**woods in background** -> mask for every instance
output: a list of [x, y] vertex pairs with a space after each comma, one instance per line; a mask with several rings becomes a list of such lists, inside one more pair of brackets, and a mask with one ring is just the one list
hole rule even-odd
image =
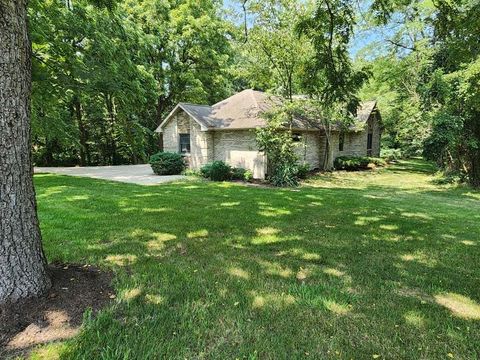
[[107, 165], [145, 162], [148, 156], [158, 149], [158, 140], [153, 136], [153, 131], [173, 105], [180, 101], [211, 103], [226, 97], [232, 90], [228, 72], [231, 60], [230, 25], [220, 17], [221, 6], [212, 0], [161, 1], [122, 1], [110, 8], [92, 7], [87, 1], [77, 0], [66, 5], [64, 0], [33, 0], [30, 5], [30, 24], [33, 47], [33, 96], [32, 100], [33, 144], [35, 163], [45, 165]]
[[[480, 187], [480, 38], [480, 6], [477, 0], [441, 1], [407, 1], [385, 0], [351, 2], [340, 0], [297, 1], [293, 0], [237, 0], [230, 9], [218, 0], [129, 0], [107, 1], [105, 7], [94, 7], [85, 0], [31, 0], [29, 7], [30, 32], [33, 45], [33, 85], [32, 108], [34, 161], [39, 165], [107, 165], [145, 162], [150, 154], [158, 150], [159, 140], [152, 132], [178, 101], [212, 104], [240, 90], [253, 88], [278, 94], [290, 99], [296, 94], [306, 94], [327, 109], [339, 109], [334, 114], [354, 114], [358, 101], [377, 99], [383, 116], [384, 128], [384, 147], [400, 149], [405, 156], [421, 155], [434, 160], [447, 172]], [[355, 35], [367, 31], [377, 33], [354, 53], [350, 48]]]

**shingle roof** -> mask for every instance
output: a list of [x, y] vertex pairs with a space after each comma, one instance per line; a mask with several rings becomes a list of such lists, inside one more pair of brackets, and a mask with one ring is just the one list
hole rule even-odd
[[[281, 100], [279, 97], [267, 94], [263, 92], [247, 89], [236, 94], [211, 106], [200, 105], [185, 103], [179, 103], [175, 108], [160, 125], [156, 131], [161, 132], [162, 127], [167, 123], [170, 118], [182, 109], [201, 125], [202, 130], [217, 129], [251, 129], [265, 126], [266, 123], [261, 114], [271, 109], [276, 105], [280, 104]], [[363, 103], [358, 112], [357, 119], [365, 123], [376, 106], [376, 101], [371, 101]], [[295, 126], [299, 128], [306, 128], [309, 126], [301, 121], [297, 121]]]
[[377, 102], [375, 101], [367, 101], [361, 103], [359, 108], [357, 110], [357, 120], [362, 122], [366, 122], [367, 121], [374, 110], [376, 106]]

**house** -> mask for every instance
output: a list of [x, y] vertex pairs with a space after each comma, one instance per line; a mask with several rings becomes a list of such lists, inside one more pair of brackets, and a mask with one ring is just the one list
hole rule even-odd
[[[255, 138], [255, 129], [263, 126], [267, 123], [262, 117], [262, 113], [272, 108], [278, 101], [278, 97], [273, 97], [265, 93], [248, 89], [238, 93], [212, 106], [179, 103], [157, 128], [156, 132], [161, 132], [163, 136], [163, 151], [178, 152], [185, 154], [192, 169], [198, 169], [204, 164], [217, 160], [222, 160], [235, 167], [241, 167], [252, 170], [255, 178], [265, 178], [267, 166], [267, 158], [258, 149]], [[324, 130], [301, 122], [295, 122], [293, 130], [294, 141], [300, 142], [297, 150], [301, 163], [308, 163], [312, 169], [325, 167], [331, 168], [336, 157], [349, 155], [360, 156], [379, 156], [381, 131], [380, 123], [381, 119], [375, 101], [362, 103], [357, 114], [358, 125], [347, 131], [332, 130], [330, 137], [330, 153], [326, 161], [326, 138]]]

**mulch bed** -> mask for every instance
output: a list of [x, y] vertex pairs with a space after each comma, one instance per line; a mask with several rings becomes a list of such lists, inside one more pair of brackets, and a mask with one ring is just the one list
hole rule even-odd
[[27, 354], [33, 347], [50, 342], [68, 339], [77, 334], [81, 326], [85, 310], [91, 308], [94, 314], [107, 305], [115, 297], [111, 284], [113, 275], [109, 272], [102, 271], [92, 266], [54, 263], [49, 266], [50, 275], [52, 280], [52, 287], [45, 296], [38, 298], [23, 300], [14, 304], [0, 305], [0, 359]]

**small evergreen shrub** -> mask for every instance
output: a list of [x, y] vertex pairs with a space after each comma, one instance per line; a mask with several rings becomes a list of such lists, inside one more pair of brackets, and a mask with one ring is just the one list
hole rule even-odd
[[184, 159], [180, 154], [169, 152], [160, 152], [151, 156], [149, 162], [155, 174], [160, 175], [176, 175], [181, 174], [185, 170], [186, 166]]
[[235, 180], [239, 180], [248, 182], [252, 180], [253, 178], [253, 173], [249, 170], [242, 168], [233, 168], [232, 171], [232, 179]]
[[303, 165], [299, 165], [297, 169], [297, 178], [303, 180], [307, 178], [308, 174], [310, 171], [310, 165], [308, 164], [301, 164]]
[[337, 157], [334, 162], [334, 166], [336, 170], [345, 170], [349, 171], [362, 170], [368, 169], [368, 165], [371, 163], [368, 157], [343, 156], [341, 157]]
[[213, 181], [224, 181], [232, 179], [232, 169], [229, 165], [222, 161], [214, 161], [214, 162], [206, 164], [202, 167], [200, 171], [203, 177], [207, 178]]

